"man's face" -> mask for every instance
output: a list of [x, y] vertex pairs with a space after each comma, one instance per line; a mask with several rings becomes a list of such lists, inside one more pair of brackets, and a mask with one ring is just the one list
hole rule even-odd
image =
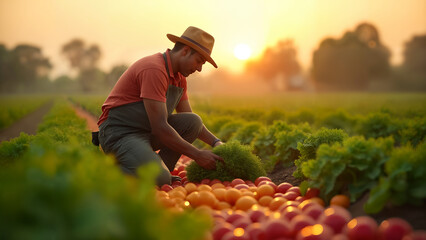
[[202, 67], [205, 63], [206, 61], [202, 56], [202, 55], [197, 52], [195, 52], [191, 54], [191, 50], [189, 50], [186, 55], [182, 58], [181, 67], [181, 71], [180, 72], [183, 76], [188, 77], [188, 76], [196, 71], [200, 72], [202, 71]]

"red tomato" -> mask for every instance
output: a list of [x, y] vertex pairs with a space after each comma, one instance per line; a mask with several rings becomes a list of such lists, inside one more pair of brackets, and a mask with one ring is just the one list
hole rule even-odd
[[332, 228], [332, 230], [336, 233], [340, 233], [342, 230], [350, 220], [351, 219], [351, 215], [348, 210], [342, 207], [335, 205], [324, 210], [323, 214], [319, 217], [319, 223], [321, 223], [327, 225]]
[[227, 222], [223, 222], [218, 224], [213, 228], [212, 232], [213, 240], [221, 240], [226, 233], [231, 232], [232, 232], [234, 228], [233, 225]]
[[277, 192], [285, 194], [289, 188], [290, 189], [292, 186], [293, 188], [293, 185], [289, 183], [285, 182], [280, 184], [277, 187], [276, 192]]
[[320, 215], [322, 215], [324, 211], [324, 207], [319, 204], [315, 204], [310, 206], [309, 206], [303, 210], [303, 213], [311, 217], [315, 220], [317, 220], [318, 219]]
[[178, 172], [184, 171], [185, 170], [185, 166], [183, 165], [181, 165], [177, 168]]
[[301, 195], [293, 191], [287, 191], [284, 195], [283, 197], [287, 199], [288, 200], [292, 200], [292, 201], [296, 199], [296, 198]]
[[223, 183], [221, 181], [217, 179], [213, 179], [212, 181], [211, 179], [210, 185], [213, 185], [217, 183]]
[[305, 197], [309, 199], [309, 198], [318, 197], [320, 192], [321, 191], [317, 188], [308, 188], [305, 194]]
[[239, 189], [239, 190], [243, 189], [247, 189], [250, 187], [246, 184], [238, 184], [234, 186], [235, 189]]
[[231, 186], [234, 187], [239, 184], [245, 184], [244, 180], [240, 179], [241, 178], [237, 178], [233, 180], [232, 179]]
[[405, 220], [400, 218], [389, 218], [389, 219], [382, 221], [378, 229], [378, 231], [379, 239], [394, 240], [398, 239], [402, 239], [403, 237], [412, 233], [412, 228], [410, 224]]
[[315, 220], [311, 217], [307, 215], [301, 214], [300, 214], [292, 218], [291, 222], [290, 222], [293, 235], [297, 235], [298, 232], [302, 229], [307, 226], [311, 226], [315, 224]]
[[187, 171], [183, 170], [185, 171], [180, 171], [178, 175], [178, 176], [182, 178], [185, 177], [186, 177]]
[[266, 213], [265, 215], [265, 210], [259, 209], [249, 209], [247, 213], [252, 222], [260, 222], [267, 218]]
[[377, 239], [377, 235], [378, 225], [376, 221], [372, 218], [368, 216], [362, 216], [352, 219], [347, 225], [347, 234], [350, 240], [373, 240]]
[[264, 230], [266, 234], [266, 239], [275, 239], [279, 238], [290, 237], [292, 236], [292, 232], [289, 225], [288, 221], [287, 221], [283, 219], [272, 219], [274, 220], [267, 221], [264, 225]]
[[266, 240], [266, 234], [263, 229], [261, 224], [259, 223], [252, 223], [246, 228], [245, 233], [249, 239]]
[[272, 180], [268, 177], [264, 176], [260, 176], [262, 177], [258, 177], [255, 181], [254, 183], [257, 187], [258, 185], [261, 181], [268, 181], [272, 182]]
[[209, 185], [210, 181], [210, 179], [203, 179], [203, 181], [202, 179], [200, 183], [203, 184]]
[[290, 188], [286, 191], [289, 192], [294, 192], [298, 193], [299, 196], [300, 194], [300, 188], [297, 186], [295, 186]]

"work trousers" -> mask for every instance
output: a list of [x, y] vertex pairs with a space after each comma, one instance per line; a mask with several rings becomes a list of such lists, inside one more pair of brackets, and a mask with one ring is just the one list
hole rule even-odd
[[[181, 153], [172, 150], [163, 144], [155, 137], [150, 132], [145, 130], [137, 131], [133, 128], [121, 125], [109, 124], [108, 119], [100, 125], [99, 139], [100, 145], [105, 153], [114, 155], [118, 164], [123, 172], [137, 177], [137, 169], [142, 165], [153, 162], [160, 166], [161, 171], [157, 179], [157, 185], [171, 184], [171, 172], [174, 168], [181, 155]], [[198, 137], [203, 127], [202, 119], [197, 114], [191, 113], [178, 113], [169, 115], [168, 122], [177, 132], [181, 137], [189, 143], [193, 143]]]

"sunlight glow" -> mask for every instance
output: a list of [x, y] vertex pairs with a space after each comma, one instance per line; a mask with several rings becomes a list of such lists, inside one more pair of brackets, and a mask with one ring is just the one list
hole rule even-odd
[[234, 49], [234, 53], [235, 57], [241, 60], [245, 60], [249, 58], [250, 57], [252, 52], [250, 47], [246, 44], [238, 44]]

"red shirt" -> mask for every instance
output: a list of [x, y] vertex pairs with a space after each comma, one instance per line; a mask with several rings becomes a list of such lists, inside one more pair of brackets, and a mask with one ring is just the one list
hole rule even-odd
[[164, 59], [162, 53], [158, 53], [150, 56], [145, 57], [137, 61], [128, 68], [119, 79], [102, 106], [102, 114], [99, 119], [98, 126], [100, 126], [107, 118], [110, 109], [116, 107], [126, 104], [142, 101], [144, 98], [156, 100], [162, 102], [166, 102], [166, 93], [169, 85], [174, 85], [185, 89], [180, 101], [188, 99], [187, 92], [187, 85], [186, 78], [179, 73], [174, 76], [170, 58], [170, 48], [166, 52], [169, 74], [167, 72]]

